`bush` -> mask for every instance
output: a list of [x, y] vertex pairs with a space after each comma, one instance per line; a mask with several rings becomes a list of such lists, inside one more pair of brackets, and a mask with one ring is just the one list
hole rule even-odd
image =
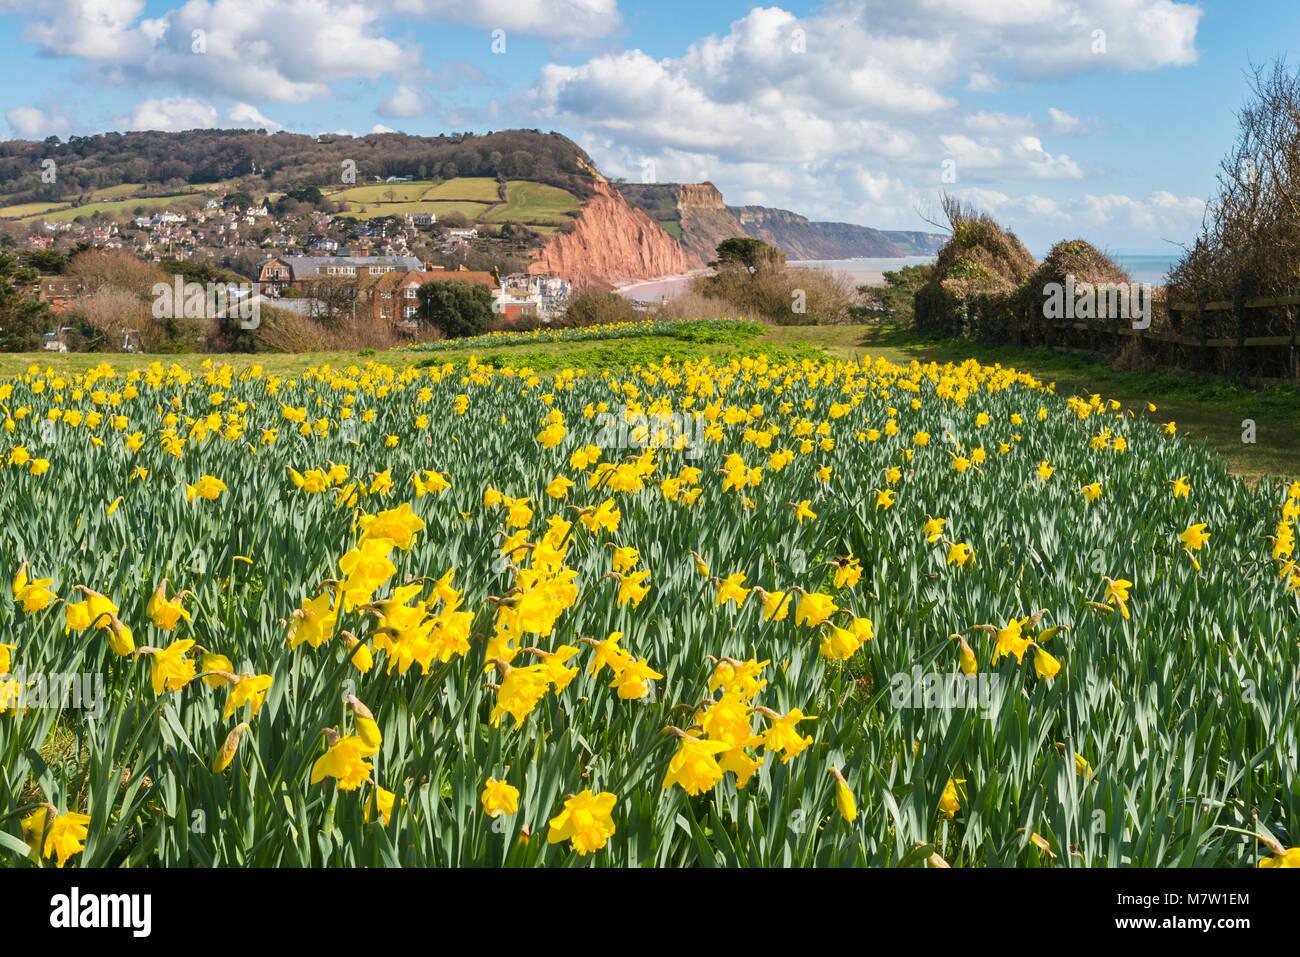
[[782, 325], [840, 324], [850, 320], [850, 310], [854, 303], [852, 284], [844, 276], [815, 269], [787, 268], [784, 256], [777, 250], [758, 240], [734, 238], [719, 244], [714, 275], [696, 280], [691, 289], [694, 293], [707, 298], [720, 300], [735, 307], [738, 315], [758, 317]]
[[939, 252], [931, 273], [915, 295], [913, 322], [918, 332], [960, 335], [966, 311], [978, 305], [982, 308], [991, 299], [1009, 296], [1026, 282], [1037, 267], [1037, 262], [1014, 234], [1004, 230], [986, 213], [965, 205], [954, 196], [944, 195], [943, 210], [953, 235]]
[[590, 288], [584, 290], [571, 300], [560, 322], [562, 327], [580, 327], [603, 324], [627, 322], [633, 322], [643, 318], [631, 300], [612, 292]]
[[487, 333], [494, 316], [492, 294], [489, 287], [461, 280], [435, 280], [423, 283], [418, 290], [422, 317], [447, 338], [459, 338]]
[[901, 270], [883, 272], [885, 286], [857, 286], [862, 304], [849, 310], [855, 319], [870, 322], [889, 322], [901, 327], [910, 327], [914, 320], [916, 294], [930, 279], [934, 270], [933, 264], [904, 266]]
[[259, 328], [248, 333], [252, 344], [251, 351], [282, 353], [325, 351], [356, 351], [366, 349], [386, 350], [397, 346], [402, 340], [389, 323], [359, 314], [355, 323], [345, 322], [323, 323], [290, 310], [262, 307]]

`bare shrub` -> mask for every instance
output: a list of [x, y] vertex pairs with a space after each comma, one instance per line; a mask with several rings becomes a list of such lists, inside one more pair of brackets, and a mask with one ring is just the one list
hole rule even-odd
[[761, 316], [757, 311], [746, 308], [722, 298], [707, 296], [691, 291], [663, 302], [653, 310], [655, 318], [663, 320], [716, 319], [742, 319], [761, 320]]
[[1262, 296], [1292, 293], [1300, 281], [1300, 69], [1291, 69], [1280, 59], [1268, 67], [1254, 67], [1249, 76], [1251, 99], [1239, 114], [1238, 138], [1220, 164], [1219, 193], [1207, 206], [1200, 234], [1171, 273], [1169, 284], [1180, 301], [1231, 299], [1241, 283], [1245, 296]]
[[261, 310], [260, 324], [252, 334], [257, 351], [288, 353], [320, 351], [360, 351], [364, 349], [383, 351], [414, 341], [422, 341], [420, 337], [403, 334], [389, 323], [369, 316], [358, 316], [357, 321], [322, 322], [288, 310], [265, 307]]

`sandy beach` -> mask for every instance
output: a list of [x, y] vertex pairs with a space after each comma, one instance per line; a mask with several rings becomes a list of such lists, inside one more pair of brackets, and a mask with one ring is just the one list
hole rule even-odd
[[712, 270], [705, 268], [680, 274], [657, 277], [616, 285], [613, 291], [627, 298], [642, 301], [658, 301], [664, 297], [673, 298], [688, 290], [691, 282], [695, 279], [710, 274]]

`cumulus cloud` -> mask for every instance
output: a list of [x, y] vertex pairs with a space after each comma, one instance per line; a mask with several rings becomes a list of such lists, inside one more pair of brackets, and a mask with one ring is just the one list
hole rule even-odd
[[1193, 235], [1205, 211], [1205, 201], [1195, 197], [1178, 197], [1166, 191], [1154, 191], [1144, 198], [1112, 193], [1083, 195], [1064, 199], [1048, 197], [1033, 193], [1013, 196], [1001, 191], [978, 188], [957, 190], [960, 197], [989, 213], [1014, 232], [1032, 249], [1044, 251], [1057, 241], [1068, 238], [1083, 238], [1103, 247], [1111, 236], [1137, 237], [1142, 245], [1152, 246], [1165, 240], [1179, 240]]
[[377, 107], [381, 116], [402, 118], [418, 116], [430, 111], [434, 105], [433, 100], [423, 91], [411, 85], [401, 84]]
[[265, 129], [272, 133], [285, 129], [282, 125], [268, 118], [255, 107], [246, 103], [237, 103], [228, 110], [227, 119], [233, 126], [252, 129]]
[[122, 85], [166, 82], [179, 88], [240, 99], [298, 102], [329, 97], [331, 83], [350, 78], [375, 79], [402, 63], [403, 51], [398, 43], [375, 34], [383, 11], [361, 0], [194, 0], [154, 18], [143, 18], [144, 0], [0, 0], [29, 17], [22, 36], [39, 44], [48, 55], [82, 58], [87, 75], [99, 82]]
[[5, 118], [18, 138], [31, 139], [42, 139], [51, 135], [63, 135], [71, 130], [71, 122], [65, 115], [50, 109], [42, 109], [31, 106], [19, 106], [5, 111]]
[[564, 40], [607, 37], [619, 31], [623, 24], [617, 8], [617, 0], [394, 0], [391, 6], [397, 13], [487, 29], [504, 29], [508, 35], [514, 33]]
[[122, 131], [156, 130], [161, 131], [179, 131], [218, 127], [219, 112], [212, 104], [194, 98], [177, 96], [158, 99], [149, 99], [136, 104], [128, 115], [116, 117], [115, 122]]
[[[51, 56], [82, 59], [86, 75], [96, 82], [126, 86], [165, 83], [193, 92], [246, 100], [304, 102], [329, 98], [332, 84], [348, 79], [375, 80], [386, 74], [403, 74], [420, 52], [384, 35], [385, 27], [404, 26], [412, 18], [506, 31], [506, 35], [537, 36], [553, 41], [584, 40], [609, 36], [623, 28], [615, 0], [279, 0], [190, 0], [147, 18], [145, 0], [0, 0], [0, 12], [24, 16], [23, 38]], [[483, 74], [461, 63], [460, 69], [434, 76], [439, 83], [480, 82]]]
[[1048, 111], [1049, 117], [1048, 132], [1053, 135], [1060, 136], [1071, 136], [1080, 135], [1088, 131], [1088, 124], [1067, 112], [1054, 107], [1049, 107]]
[[[725, 188], [730, 201], [784, 205], [815, 216], [899, 227], [917, 225], [916, 205], [953, 184], [942, 175], [955, 169], [959, 185], [990, 190], [1055, 181], [1084, 181], [1089, 171], [1052, 139], [1089, 134], [1090, 123], [1056, 106], [1039, 118], [971, 107], [971, 98], [1015, 84], [1026, 85], [1041, 77], [1173, 67], [1194, 62], [1199, 8], [1170, 0], [1028, 0], [992, 4], [982, 0], [923, 0], [905, 5], [890, 0], [833, 0], [806, 17], [775, 7], [757, 8], [731, 23], [725, 32], [698, 40], [678, 56], [656, 57], [637, 49], [601, 54], [576, 64], [547, 64], [520, 103], [524, 112], [573, 128], [601, 166], [635, 181], [651, 166], [659, 180], [684, 180], [701, 171]], [[1149, 199], [1131, 207], [1095, 205], [1136, 226], [1154, 229], [1160, 220], [1139, 215], [1155, 201]], [[1082, 215], [1083, 210], [1066, 207], [1044, 215]]]

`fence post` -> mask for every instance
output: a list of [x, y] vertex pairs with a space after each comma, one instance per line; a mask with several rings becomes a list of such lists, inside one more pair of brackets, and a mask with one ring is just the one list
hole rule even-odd
[[1204, 304], [1201, 292], [1198, 289], [1197, 296], [1196, 311], [1198, 330], [1200, 364], [1203, 370], [1212, 374], [1214, 370], [1211, 355], [1207, 343], [1207, 331]]
[[1243, 313], [1244, 309], [1244, 297], [1245, 283], [1240, 277], [1237, 283], [1233, 301], [1233, 310], [1236, 334], [1235, 379], [1239, 383], [1243, 380], [1245, 368], [1244, 329]]
[[1297, 354], [1297, 334], [1300, 329], [1300, 312], [1293, 304], [1287, 307], [1287, 315], [1290, 320], [1291, 332], [1289, 355], [1290, 377], [1293, 381], [1300, 378], [1300, 358]]
[[1166, 313], [1166, 326], [1170, 339], [1161, 346], [1158, 342], [1154, 350], [1157, 354], [1164, 357], [1162, 364], [1167, 365], [1181, 363], [1183, 359], [1183, 352], [1175, 340], [1179, 333], [1179, 322], [1174, 307], [1175, 303], [1170, 289], [1166, 287], [1165, 309]]

